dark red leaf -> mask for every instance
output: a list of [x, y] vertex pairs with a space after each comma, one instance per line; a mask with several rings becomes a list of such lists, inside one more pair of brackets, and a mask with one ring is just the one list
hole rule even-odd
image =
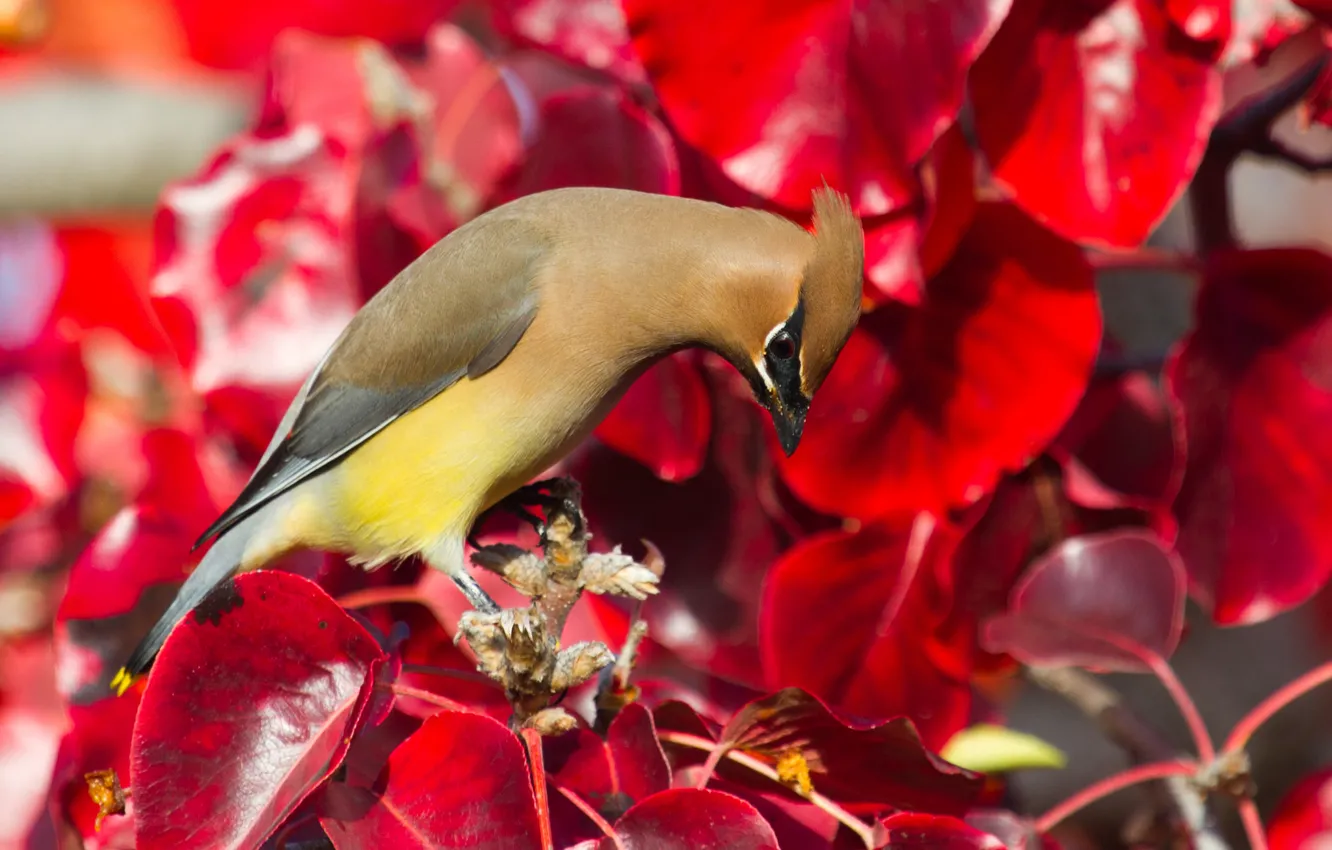
[[1016, 0], [1011, 14], [970, 77], [978, 137], [999, 182], [1010, 188], [1018, 205], [1066, 237], [1089, 244], [1130, 247], [1141, 243], [1174, 203], [1191, 178], [1220, 109], [1220, 76], [1211, 65], [1211, 49], [1191, 41], [1172, 27], [1160, 0], [1069, 2], [1065, 0]]
[[625, 82], [634, 83], [645, 82], [645, 74], [630, 44], [623, 10], [617, 0], [498, 0], [491, 3], [499, 30], [517, 42], [542, 48], [572, 62], [605, 71]]
[[809, 209], [811, 191], [826, 181], [849, 192], [856, 209], [864, 215], [882, 215], [903, 206], [914, 194], [910, 170], [954, 118], [962, 102], [966, 73], [1007, 13], [1011, 0], [966, 0], [942, 5], [931, 0], [859, 0], [853, 4], [822, 0], [778, 7], [756, 0], [740, 0], [710, 9], [705, 27], [692, 7], [660, 0], [623, 0], [633, 44], [674, 126], [691, 143], [709, 154], [729, 177], [746, 188], [791, 209]]
[[1078, 504], [1093, 508], [1140, 507], [1152, 509], [1172, 503], [1184, 473], [1185, 440], [1179, 412], [1159, 384], [1143, 372], [1132, 372], [1119, 377], [1095, 379], [1049, 452], [1064, 465], [1068, 495]]
[[536, 806], [523, 747], [516, 736], [496, 720], [474, 714], [446, 710], [429, 718], [393, 752], [383, 773], [373, 789], [332, 782], [325, 791], [320, 821], [339, 850], [367, 847], [422, 848], [540, 848]]
[[937, 749], [966, 724], [972, 702], [969, 682], [972, 646], [946, 642], [935, 632], [946, 616], [949, 601], [934, 579], [935, 559], [950, 557], [951, 544], [946, 534], [919, 527], [873, 523], [855, 532], [829, 532], [808, 537], [784, 554], [766, 578], [760, 633], [765, 671], [772, 687], [792, 685], [807, 688], [840, 708], [861, 716], [879, 718], [906, 716], [913, 720], [930, 746]]
[[1327, 517], [1332, 515], [1332, 451], [1324, 437], [1332, 423], [1332, 258], [1315, 250], [1275, 249], [1217, 255], [1209, 263], [1197, 305], [1197, 327], [1167, 364], [1168, 389], [1183, 407], [1188, 446], [1187, 470], [1174, 508], [1180, 524], [1178, 547], [1187, 567], [1194, 594], [1218, 622], [1229, 624], [1261, 621], [1305, 601], [1332, 576], [1332, 536], [1327, 535]]
[[[688, 788], [678, 788], [660, 792], [635, 805], [614, 826], [619, 848], [626, 850], [778, 850], [776, 836], [754, 807], [737, 797], [717, 791]], [[608, 837], [600, 841], [599, 850], [617, 850], [617, 842]]]
[[925, 749], [911, 721], [900, 718], [877, 724], [838, 716], [817, 698], [798, 688], [788, 688], [744, 706], [723, 728], [719, 737], [721, 745], [758, 753], [773, 758], [797, 750], [809, 767], [813, 787], [826, 796], [847, 804], [880, 805], [937, 812], [963, 813], [982, 790], [982, 778], [945, 762]]
[[239, 0], [235, 3], [219, 5], [211, 0], [175, 0], [175, 6], [186, 34], [192, 55], [203, 64], [224, 68], [250, 68], [263, 58], [280, 32], [290, 28], [337, 36], [360, 36], [389, 42], [418, 41], [429, 27], [456, 5], [457, 0], [390, 0], [370, 6], [355, 0], [285, 0], [275, 3], [262, 0]]
[[341, 764], [370, 693], [372, 669], [385, 656], [371, 635], [311, 581], [280, 571], [243, 574], [216, 593], [172, 631], [154, 665], [134, 729], [130, 786], [134, 789], [137, 808], [137, 837], [139, 848], [202, 845], [220, 848], [256, 846]]
[[1080, 252], [1009, 206], [983, 204], [950, 262], [931, 282], [920, 307], [886, 305], [864, 317], [812, 405], [803, 442], [791, 459], [782, 459], [781, 472], [794, 491], [810, 505], [829, 513], [862, 517], [910, 514], [919, 509], [937, 511], [974, 500], [994, 486], [1002, 472], [1020, 467], [1058, 432], [1084, 391], [1100, 343], [1101, 320], [1091, 274]]
[[81, 704], [71, 704], [68, 710], [70, 728], [61, 742], [50, 789], [52, 814], [57, 824], [75, 831], [90, 843], [95, 839], [102, 846], [110, 848], [134, 848], [137, 801], [131, 795], [126, 816], [105, 819], [98, 830], [96, 826], [98, 807], [88, 794], [84, 774], [94, 770], [113, 769], [123, 784], [129, 781], [131, 737], [140, 700], [137, 690], [128, 692], [122, 697], [109, 697], [103, 689], [96, 700]]
[[890, 816], [882, 821], [882, 825], [887, 831], [887, 842], [879, 846], [887, 850], [975, 850], [1006, 850], [1004, 843], [994, 836], [979, 830], [956, 818], [916, 813], [898, 813]]
[[706, 386], [693, 357], [684, 352], [660, 361], [636, 381], [595, 432], [597, 437], [609, 446], [647, 466], [655, 475], [665, 481], [682, 481], [698, 474], [706, 458], [711, 421], [711, 407]]
[[1332, 769], [1321, 769], [1304, 776], [1281, 800], [1267, 822], [1267, 839], [1270, 850], [1298, 850], [1315, 847], [1332, 837]]
[[612, 822], [634, 803], [671, 786], [670, 768], [657, 738], [651, 714], [640, 703], [628, 704], [613, 720], [604, 738], [584, 728], [558, 739], [548, 739], [546, 767], [552, 781], [576, 793]]
[[680, 194], [680, 169], [670, 135], [660, 121], [619, 90], [600, 86], [584, 85], [554, 95], [542, 101], [536, 138], [497, 198], [498, 202], [548, 189], [570, 186], [597, 186], [631, 189], [659, 194]]
[[1153, 533], [1128, 529], [1066, 539], [1034, 564], [1014, 590], [1008, 613], [989, 620], [984, 629], [984, 642], [990, 651], [1006, 652], [1029, 664], [1074, 665], [1121, 671], [1144, 671], [1150, 657], [1168, 658], [1173, 652], [1182, 633], [1185, 586], [1184, 569]]

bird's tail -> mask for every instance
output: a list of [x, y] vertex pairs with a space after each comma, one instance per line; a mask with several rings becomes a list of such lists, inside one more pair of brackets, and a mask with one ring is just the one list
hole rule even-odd
[[148, 671], [169, 634], [180, 620], [189, 613], [215, 589], [238, 571], [258, 517], [251, 516], [218, 537], [194, 570], [187, 578], [166, 610], [136, 647], [111, 682], [111, 688], [120, 696], [140, 677]]

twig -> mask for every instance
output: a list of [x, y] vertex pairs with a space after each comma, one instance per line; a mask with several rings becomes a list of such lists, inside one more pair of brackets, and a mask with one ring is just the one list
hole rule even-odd
[[1265, 830], [1255, 803], [1251, 798], [1244, 798], [1237, 802], [1239, 814], [1252, 850], [1267, 850], [1267, 844]]
[[1322, 73], [1329, 57], [1325, 53], [1307, 63], [1280, 83], [1237, 104], [1215, 126], [1189, 191], [1188, 200], [1194, 223], [1197, 253], [1201, 256], [1236, 245], [1228, 174], [1233, 164], [1246, 152], [1275, 158], [1305, 170], [1321, 170], [1327, 166], [1289, 151], [1272, 137], [1272, 129], [1278, 119], [1305, 97]]
[[468, 711], [467, 707], [462, 704], [432, 692], [398, 683], [394, 683], [388, 687], [396, 696], [415, 698], [444, 710], [459, 711]]
[[1198, 768], [1196, 761], [1179, 761], [1155, 762], [1136, 766], [1106, 778], [1081, 790], [1050, 810], [1036, 821], [1036, 829], [1044, 835], [1064, 820], [1083, 808], [1128, 787], [1150, 781], [1176, 776], [1192, 776]]
[[[728, 749], [709, 739], [684, 733], [665, 730], [658, 733], [662, 741], [710, 753], [709, 761], [713, 761], [712, 756], [724, 749], [724, 758], [743, 766], [785, 787], [791, 787], [783, 782], [775, 768], [761, 760], [740, 750]], [[869, 850], [878, 846], [873, 828], [830, 799], [813, 790], [806, 798], [812, 804], [830, 815], [855, 833]]]
[[1332, 680], [1332, 663], [1326, 663], [1304, 674], [1271, 694], [1252, 710], [1234, 726], [1222, 749], [1226, 752], [1233, 752], [1245, 748], [1253, 734], [1276, 713], [1290, 703], [1320, 685]]
[[[1127, 707], [1119, 694], [1091, 675], [1074, 668], [1034, 668], [1027, 669], [1028, 677], [1041, 687], [1064, 698], [1100, 727], [1107, 738], [1121, 748], [1136, 762], [1164, 762], [1177, 759], [1178, 753], [1159, 732], [1147, 724]], [[1172, 776], [1161, 784], [1171, 807], [1179, 813], [1181, 822], [1198, 850], [1225, 850], [1229, 847], [1221, 835], [1215, 814], [1187, 779]]]
[[520, 732], [529, 757], [531, 778], [537, 807], [542, 850], [553, 850], [554, 846], [551, 829], [549, 800], [541, 734], [537, 729], [525, 728]]
[[1204, 764], [1209, 764], [1216, 760], [1216, 752], [1209, 733], [1194, 701], [1177, 677], [1173, 669], [1165, 659], [1153, 652], [1144, 656], [1156, 676], [1161, 682], [1175, 703], [1189, 728], [1200, 761]]

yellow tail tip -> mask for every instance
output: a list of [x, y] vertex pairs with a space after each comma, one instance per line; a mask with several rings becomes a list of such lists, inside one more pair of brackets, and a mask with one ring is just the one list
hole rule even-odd
[[127, 689], [133, 684], [134, 678], [126, 668], [121, 668], [112, 680], [110, 684], [111, 689], [116, 692], [117, 697], [122, 696]]

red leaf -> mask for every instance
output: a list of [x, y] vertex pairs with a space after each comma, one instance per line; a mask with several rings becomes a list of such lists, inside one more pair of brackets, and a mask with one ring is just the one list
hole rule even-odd
[[644, 464], [664, 481], [682, 481], [697, 475], [706, 458], [711, 420], [711, 407], [706, 386], [692, 358], [681, 353], [660, 361], [639, 378], [596, 430], [596, 436], [612, 448]]
[[1158, 538], [1146, 531], [1126, 530], [1066, 539], [1033, 565], [1014, 590], [1008, 613], [990, 620], [985, 626], [983, 639], [987, 650], [1012, 654], [1025, 663], [1055, 666], [1082, 666], [1121, 671], [1145, 670], [1151, 657], [1167, 658], [1175, 649], [1183, 629], [1185, 577], [1177, 558], [1165, 550]]
[[886, 305], [867, 315], [844, 349], [811, 409], [802, 445], [790, 459], [780, 458], [782, 474], [798, 496], [824, 512], [861, 517], [908, 515], [918, 510], [938, 511], [974, 500], [994, 486], [1002, 472], [1022, 466], [1058, 432], [1085, 389], [1099, 346], [1102, 322], [1090, 272], [1080, 252], [1009, 206], [981, 205], [971, 228], [946, 267], [932, 281], [920, 307]]
[[1207, 50], [1174, 31], [1159, 0], [1122, 0], [1072, 3], [1065, 0], [1017, 0], [1012, 13], [970, 77], [977, 133], [997, 180], [1011, 189], [1017, 204], [1064, 236], [1089, 244], [1128, 247], [1139, 245], [1169, 209], [1191, 179], [1220, 108], [1220, 81]]
[[1136, 372], [1117, 377], [1094, 380], [1049, 452], [1065, 466], [1069, 496], [1080, 505], [1096, 508], [1131, 506], [1153, 509], [1171, 503], [1180, 486], [1186, 453], [1183, 426], [1175, 406], [1158, 383], [1145, 373]]
[[911, 721], [900, 717], [880, 724], [841, 718], [817, 698], [798, 688], [788, 688], [744, 706], [725, 726], [718, 737], [721, 744], [774, 757], [797, 749], [808, 765], [814, 786], [824, 795], [847, 804], [884, 805], [937, 812], [964, 812], [983, 787], [981, 777], [942, 761], [924, 748]]
[[373, 790], [334, 782], [325, 791], [320, 821], [339, 850], [366, 847], [422, 848], [540, 848], [539, 825], [525, 754], [519, 740], [499, 722], [477, 714], [443, 711], [429, 718], [394, 751]]
[[1180, 523], [1178, 547], [1188, 569], [1193, 592], [1221, 624], [1259, 622], [1305, 601], [1332, 576], [1332, 538], [1326, 532], [1327, 517], [1332, 516], [1332, 451], [1324, 437], [1332, 423], [1332, 258], [1315, 250], [1275, 249], [1221, 254], [1210, 260], [1198, 301], [1196, 328], [1167, 364], [1168, 389], [1182, 406], [1189, 445], [1186, 473], [1174, 508]]
[[194, 439], [179, 430], [153, 430], [144, 436], [144, 453], [148, 461], [149, 479], [133, 504], [122, 509], [101, 530], [76, 561], [70, 575], [69, 588], [57, 613], [60, 620], [92, 620], [118, 616], [133, 609], [144, 589], [154, 584], [183, 581], [192, 560], [191, 548], [198, 535], [215, 518], [218, 508], [205, 479]]
[[624, 13], [616, 0], [497, 0], [492, 3], [498, 29], [513, 40], [542, 48], [572, 62], [605, 71], [629, 84], [646, 82], [645, 74], [630, 44]]
[[886, 850], [926, 850], [1005, 850], [1005, 844], [995, 836], [979, 830], [956, 818], [915, 813], [900, 813], [889, 816], [881, 822], [888, 835], [886, 843], [880, 846]]
[[216, 593], [171, 632], [153, 668], [133, 732], [131, 782], [137, 804], [137, 837], [139, 848], [203, 845], [219, 848], [256, 846], [341, 764], [370, 692], [372, 668], [385, 656], [371, 636], [311, 581], [281, 571], [244, 573]]
[[788, 551], [771, 570], [765, 584], [760, 633], [765, 672], [771, 686], [803, 686], [845, 710], [861, 716], [879, 718], [905, 716], [914, 720], [929, 745], [937, 749], [966, 723], [970, 707], [970, 647], [946, 645], [935, 632], [947, 613], [948, 600], [942, 599], [932, 576], [934, 558], [947, 557], [948, 542], [922, 525], [913, 530], [876, 522], [854, 533], [831, 532], [810, 536]]
[[75, 702], [69, 706], [70, 728], [61, 742], [50, 789], [52, 813], [59, 825], [75, 831], [85, 839], [85, 846], [134, 848], [137, 801], [130, 796], [125, 817], [108, 817], [97, 830], [96, 821], [99, 808], [89, 796], [84, 775], [92, 770], [113, 769], [123, 784], [129, 780], [131, 737], [140, 698], [138, 692], [133, 690], [120, 697], [106, 697], [107, 691], [102, 689], [97, 699], [83, 703]]
[[1282, 799], [1266, 824], [1269, 850], [1298, 850], [1315, 847], [1332, 837], [1332, 795], [1329, 784], [1332, 780], [1332, 769], [1321, 769], [1304, 776]]
[[754, 807], [741, 799], [719, 791], [677, 788], [655, 794], [631, 808], [615, 825], [616, 841], [608, 837], [600, 841], [599, 850], [742, 850], [778, 850], [776, 836]]
[[281, 31], [291, 28], [336, 36], [361, 36], [389, 42], [418, 40], [433, 23], [449, 12], [457, 0], [390, 0], [370, 6], [356, 0], [285, 0], [276, 3], [263, 0], [244, 0], [220, 5], [212, 0], [175, 0], [175, 5], [188, 39], [192, 55], [203, 64], [224, 68], [248, 68], [259, 62]]
[[710, 9], [705, 27], [691, 6], [657, 0], [623, 0], [633, 44], [674, 126], [690, 142], [714, 158], [729, 177], [746, 188], [791, 209], [808, 209], [811, 191], [826, 181], [849, 192], [856, 209], [863, 215], [881, 215], [900, 207], [914, 195], [910, 170], [955, 117], [962, 101], [966, 72], [1006, 15], [1011, 0], [966, 0], [943, 5], [929, 0], [859, 0], [855, 4], [820, 0], [777, 7], [755, 0], [738, 0]]
[[617, 818], [634, 803], [671, 786], [670, 768], [657, 738], [651, 714], [640, 703], [630, 703], [612, 721], [604, 739], [590, 730], [582, 729], [558, 739], [546, 739], [546, 768], [553, 782], [576, 793], [596, 808], [609, 820]]
[[619, 90], [586, 84], [548, 97], [541, 102], [538, 134], [499, 196], [498, 202], [549, 189], [570, 186], [600, 186], [674, 195], [680, 193], [680, 169], [671, 137], [660, 121]]

